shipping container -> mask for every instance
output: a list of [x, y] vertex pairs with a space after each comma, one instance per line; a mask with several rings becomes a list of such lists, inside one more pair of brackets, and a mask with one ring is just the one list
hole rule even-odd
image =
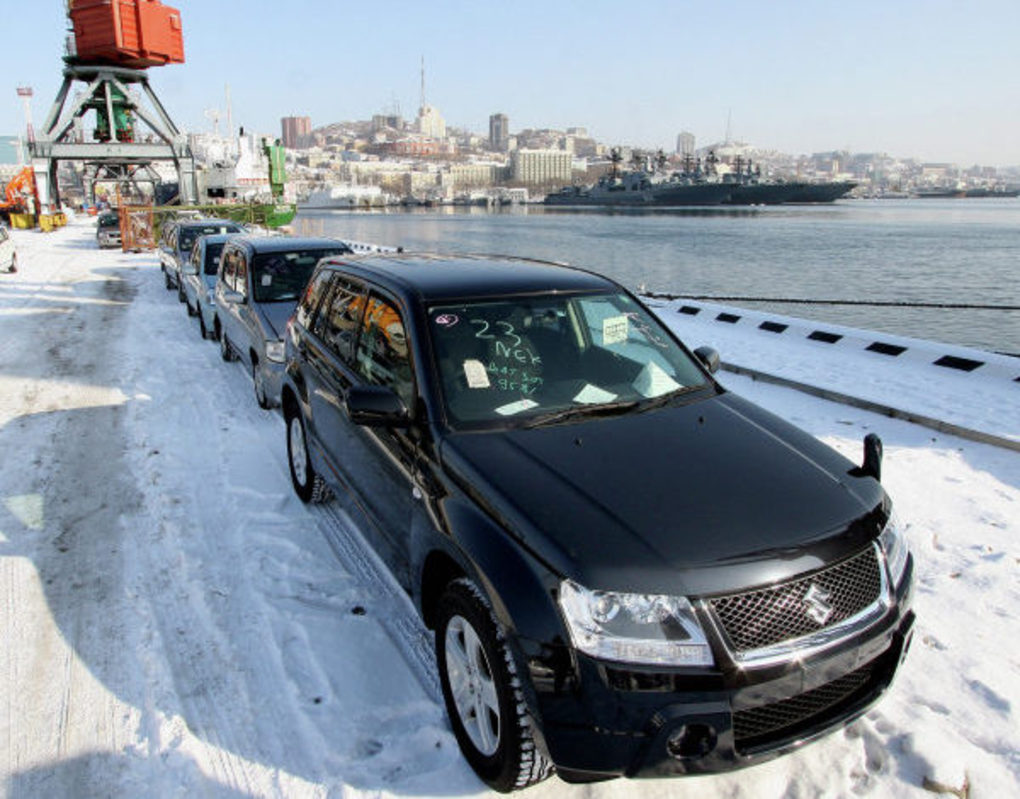
[[184, 62], [183, 35], [180, 14], [177, 9], [162, 5], [158, 0], [71, 0], [70, 15], [75, 35], [76, 61], [84, 63], [105, 63], [119, 66], [139, 68]]

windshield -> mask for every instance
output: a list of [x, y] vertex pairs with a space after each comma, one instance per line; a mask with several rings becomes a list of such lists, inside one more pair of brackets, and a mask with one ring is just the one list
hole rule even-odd
[[580, 296], [550, 296], [430, 307], [429, 319], [447, 414], [454, 426], [476, 427], [518, 421], [522, 424], [554, 423], [578, 415], [628, 412], [660, 404], [673, 396], [708, 385], [710, 381], [659, 322], [626, 294], [597, 294]]
[[98, 226], [104, 228], [116, 226], [119, 227], [119, 216], [116, 214], [103, 214], [98, 217]]
[[224, 247], [224, 242], [210, 243], [205, 244], [205, 253], [204, 274], [208, 276], [217, 276], [218, 270], [221, 254]]
[[178, 239], [178, 250], [181, 252], [190, 252], [192, 246], [198, 237], [206, 235], [240, 233], [242, 229], [236, 225], [231, 224], [223, 225], [210, 224], [203, 226], [193, 226], [183, 227], [180, 231]]
[[299, 249], [288, 251], [281, 251], [256, 255], [253, 261], [252, 283], [254, 287], [254, 298], [256, 302], [297, 301], [303, 292], [316, 265], [321, 258], [348, 252], [342, 245], [329, 248]]

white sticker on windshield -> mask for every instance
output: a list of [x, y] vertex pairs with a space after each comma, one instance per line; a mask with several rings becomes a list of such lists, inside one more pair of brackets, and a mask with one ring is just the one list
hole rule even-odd
[[622, 315], [618, 316], [605, 318], [602, 323], [603, 345], [608, 346], [626, 341], [628, 337], [629, 323], [627, 316]]
[[530, 409], [538, 406], [538, 403], [529, 399], [523, 399], [497, 408], [496, 407], [495, 412], [503, 416], [510, 416]]
[[573, 397], [573, 401], [582, 404], [597, 404], [606, 403], [616, 399], [617, 395], [589, 383], [584, 386], [578, 394]]
[[648, 362], [639, 374], [633, 383], [633, 388], [646, 398], [654, 398], [668, 393], [680, 388], [679, 384], [654, 362]]
[[481, 361], [474, 359], [469, 359], [464, 361], [463, 368], [468, 387], [473, 389], [490, 388], [491, 384], [487, 373], [485, 367]]
[[261, 278], [261, 284], [263, 287], [267, 287], [271, 286], [272, 282], [272, 275], [268, 274], [263, 274]]

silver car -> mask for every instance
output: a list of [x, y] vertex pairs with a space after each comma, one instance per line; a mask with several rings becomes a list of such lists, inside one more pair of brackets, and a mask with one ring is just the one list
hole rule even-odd
[[245, 228], [233, 221], [218, 219], [185, 219], [175, 223], [172, 229], [166, 234], [161, 242], [160, 250], [161, 266], [164, 273], [165, 285], [167, 289], [177, 288], [178, 298], [181, 302], [185, 301], [184, 293], [180, 278], [181, 264], [189, 259], [195, 240], [200, 236], [216, 234], [243, 233]]
[[96, 235], [99, 248], [121, 248], [122, 242], [119, 213], [112, 211], [107, 211], [100, 214], [97, 218], [97, 231]]
[[329, 255], [348, 254], [353, 252], [343, 241], [327, 238], [304, 238], [233, 236], [224, 244], [214, 296], [214, 336], [219, 339], [221, 356], [226, 361], [240, 359], [251, 371], [257, 403], [263, 408], [278, 406], [284, 365], [284, 334], [286, 325], [305, 289], [308, 279], [320, 259]]
[[215, 289], [222, 250], [232, 234], [215, 234], [198, 237], [194, 245], [189, 259], [182, 264], [180, 280], [184, 291], [186, 304], [189, 316], [196, 316], [203, 339], [214, 338], [216, 312], [215, 297]]
[[2, 225], [0, 225], [0, 268], [7, 272], [12, 273], [17, 271], [17, 255], [14, 244], [7, 229]]

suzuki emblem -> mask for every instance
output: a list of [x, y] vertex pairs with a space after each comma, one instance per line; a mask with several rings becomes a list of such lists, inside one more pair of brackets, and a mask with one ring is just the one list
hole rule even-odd
[[834, 609], [829, 603], [830, 595], [816, 584], [812, 583], [803, 598], [806, 613], [809, 617], [820, 625], [824, 625], [833, 613]]

